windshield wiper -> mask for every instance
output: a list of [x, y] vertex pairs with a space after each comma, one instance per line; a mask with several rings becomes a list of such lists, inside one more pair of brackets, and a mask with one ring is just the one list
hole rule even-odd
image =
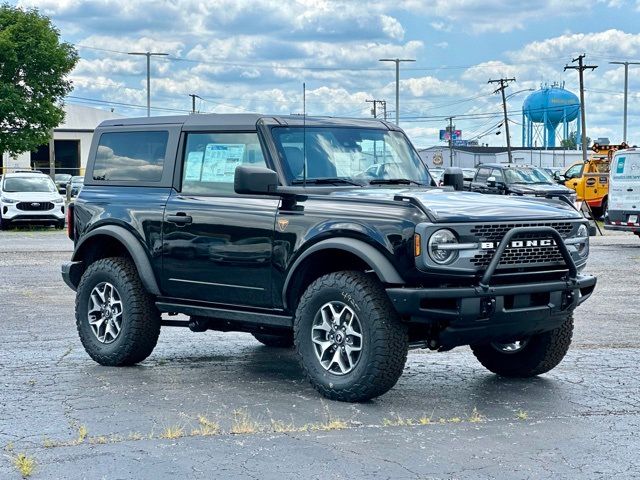
[[394, 179], [375, 179], [370, 181], [369, 184], [372, 185], [380, 184], [397, 185], [404, 184], [409, 185], [407, 184], [425, 185], [414, 180], [402, 178], [396, 178]]
[[324, 178], [309, 178], [305, 180], [301, 179], [296, 179], [292, 181], [292, 185], [312, 184], [316, 185], [331, 184], [345, 184], [362, 187], [363, 185], [345, 178], [341, 178], [337, 177], [334, 178], [328, 177]]

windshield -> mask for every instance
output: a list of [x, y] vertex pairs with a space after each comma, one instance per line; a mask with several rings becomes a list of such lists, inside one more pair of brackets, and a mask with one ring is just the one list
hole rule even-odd
[[553, 179], [545, 172], [541, 169], [537, 168], [506, 168], [504, 172], [507, 183], [516, 183], [529, 184], [542, 183], [547, 184], [554, 183]]
[[[304, 129], [300, 127], [276, 127], [271, 131], [277, 147], [284, 162], [287, 176], [291, 183], [296, 184], [302, 183], [304, 177], [308, 183], [341, 183], [362, 185], [403, 179], [406, 183], [432, 184], [428, 170], [404, 135], [399, 132], [375, 129], [357, 128], [311, 127]], [[305, 155], [306, 157], [306, 177], [305, 174]]]
[[83, 183], [84, 181], [84, 177], [82, 176], [73, 176], [75, 177], [71, 177], [70, 182], [73, 183]]
[[5, 192], [45, 192], [52, 193], [57, 192], [56, 186], [49, 177], [12, 177], [4, 179], [3, 190]]

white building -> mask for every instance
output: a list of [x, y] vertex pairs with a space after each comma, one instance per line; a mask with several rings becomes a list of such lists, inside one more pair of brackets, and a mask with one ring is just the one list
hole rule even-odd
[[[453, 147], [453, 158], [448, 147], [435, 146], [425, 149], [419, 150], [419, 154], [429, 167], [442, 168], [452, 165], [464, 168], [473, 168], [480, 164], [491, 163], [508, 163], [508, 155], [506, 147], [484, 147], [480, 146], [464, 147]], [[531, 149], [516, 147], [511, 150], [514, 163], [532, 165], [544, 167], [565, 167], [582, 160], [582, 152], [577, 150], [546, 149]]]
[[[94, 130], [102, 121], [117, 118], [122, 118], [123, 116], [109, 111], [83, 106], [66, 104], [64, 108], [66, 114], [64, 123], [54, 129], [54, 144], [57, 173], [68, 173], [74, 175], [83, 175]], [[40, 170], [45, 173], [49, 173], [49, 145], [40, 146], [36, 151], [23, 153], [14, 158], [4, 153], [0, 167], [4, 171], [10, 171], [17, 168], [24, 169], [32, 168]]]

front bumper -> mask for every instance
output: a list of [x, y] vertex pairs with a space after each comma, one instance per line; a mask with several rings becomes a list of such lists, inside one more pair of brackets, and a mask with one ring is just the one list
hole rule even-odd
[[[388, 288], [386, 291], [397, 312], [409, 323], [421, 325], [438, 333], [437, 343], [442, 350], [460, 345], [484, 343], [494, 341], [512, 341], [531, 335], [558, 328], [570, 313], [591, 295], [596, 285], [596, 277], [579, 274], [570, 254], [559, 233], [550, 227], [519, 227], [511, 230], [505, 235], [478, 284], [470, 286], [430, 288]], [[545, 232], [555, 239], [568, 271], [565, 278], [532, 283], [495, 284], [493, 277], [509, 241], [517, 235], [531, 232]]]
[[65, 219], [65, 207], [64, 203], [54, 204], [53, 208], [46, 210], [35, 210], [31, 211], [27, 210], [21, 210], [17, 208], [16, 204], [3, 204], [1, 208], [2, 218], [7, 221], [18, 223], [41, 222], [57, 222]]
[[485, 288], [480, 286], [452, 288], [388, 288], [387, 293], [398, 313], [410, 323], [440, 325], [444, 326], [439, 341], [442, 347], [449, 348], [460, 345], [515, 339], [553, 329], [559, 327], [566, 316], [591, 295], [596, 285], [596, 277], [588, 275], [579, 275], [576, 279], [562, 281], [496, 286]]

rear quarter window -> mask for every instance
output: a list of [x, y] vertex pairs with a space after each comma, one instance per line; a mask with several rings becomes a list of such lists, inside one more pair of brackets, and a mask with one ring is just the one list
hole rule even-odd
[[135, 131], [133, 132], [108, 132], [101, 135], [98, 143], [92, 178], [99, 181], [150, 182], [161, 182], [163, 173], [169, 135], [168, 131]]

